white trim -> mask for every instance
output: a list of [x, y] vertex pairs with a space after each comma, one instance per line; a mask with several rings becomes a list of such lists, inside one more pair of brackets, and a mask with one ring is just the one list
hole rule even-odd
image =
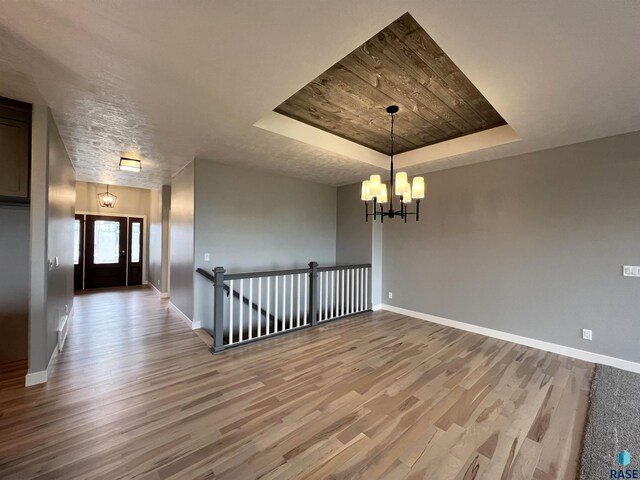
[[382, 168], [387, 168], [388, 162], [388, 156], [369, 148], [320, 129], [309, 125], [273, 111], [269, 111], [259, 120], [253, 126], [303, 142], [307, 144], [322, 148], [344, 156]]
[[59, 349], [57, 345], [56, 345], [48, 363], [46, 370], [28, 373], [25, 377], [25, 387], [27, 387], [39, 384], [46, 383], [51, 370], [54, 363], [57, 357]]
[[562, 355], [586, 361], [615, 367], [624, 370], [636, 373], [640, 373], [640, 363], [633, 362], [613, 357], [535, 339], [475, 325], [428, 314], [410, 310], [385, 304], [380, 306], [384, 310], [443, 325], [491, 337]]
[[[276, 112], [270, 111], [257, 121], [253, 126], [311, 145], [369, 164], [382, 168], [387, 168], [388, 162], [388, 156], [369, 148]], [[410, 151], [395, 155], [394, 160], [398, 168], [405, 168], [415, 165], [421, 165], [437, 160], [493, 147], [521, 140], [511, 126], [504, 125], [490, 129], [415, 149]]]
[[373, 310], [371, 311], [377, 311], [382, 310], [383, 306], [384, 305], [378, 304], [374, 304], [376, 305], [372, 305], [371, 309]]
[[62, 351], [64, 344], [69, 333], [74, 310], [73, 304], [68, 314], [63, 316], [61, 321], [57, 330], [58, 346], [58, 351]]
[[169, 302], [169, 306], [191, 329], [200, 328], [199, 326], [199, 322], [196, 322], [198, 325], [197, 327], [194, 327], [194, 322], [176, 306], [170, 300]]
[[170, 298], [170, 296], [168, 292], [162, 292], [151, 282], [147, 282], [146, 284], [152, 287], [155, 291], [162, 299], [166, 299]]

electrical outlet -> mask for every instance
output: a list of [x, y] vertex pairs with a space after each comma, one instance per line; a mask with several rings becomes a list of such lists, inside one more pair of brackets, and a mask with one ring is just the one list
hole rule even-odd
[[640, 277], [640, 266], [623, 266], [623, 276], [628, 277]]
[[582, 332], [582, 338], [585, 340], [589, 340], [590, 342], [593, 338], [592, 337], [592, 330], [588, 329], [583, 329]]
[[68, 314], [69, 313], [68, 306], [66, 303], [64, 309], [65, 314]]
[[204, 256], [204, 261], [210, 261], [210, 253], [205, 253]]
[[159, 279], [157, 279], [157, 284], [159, 288], [161, 285], [161, 280]]
[[392, 292], [388, 292], [388, 298], [391, 299], [393, 298], [393, 296]]

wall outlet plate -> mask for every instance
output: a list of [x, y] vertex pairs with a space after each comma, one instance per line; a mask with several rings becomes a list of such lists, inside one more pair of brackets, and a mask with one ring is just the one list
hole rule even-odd
[[625, 265], [624, 267], [623, 265], [623, 276], [628, 277], [640, 277], [640, 266], [629, 266]]
[[388, 298], [391, 299], [393, 298], [393, 296], [392, 292], [388, 292]]
[[210, 253], [205, 253], [204, 256], [204, 261], [210, 261]]
[[582, 332], [582, 337], [584, 340], [588, 340], [590, 341], [593, 339], [592, 334], [592, 330], [588, 329], [583, 329]]

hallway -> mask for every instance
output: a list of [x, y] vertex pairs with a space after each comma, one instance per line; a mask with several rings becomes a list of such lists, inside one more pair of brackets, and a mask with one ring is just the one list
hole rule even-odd
[[30, 388], [12, 387], [0, 391], [0, 477], [16, 479], [91, 479], [300, 478], [538, 478], [573, 478], [576, 471], [592, 369], [592, 364], [386, 312], [371, 313], [211, 356], [202, 340], [149, 288], [84, 293], [76, 298], [75, 315], [70, 335], [47, 383]]

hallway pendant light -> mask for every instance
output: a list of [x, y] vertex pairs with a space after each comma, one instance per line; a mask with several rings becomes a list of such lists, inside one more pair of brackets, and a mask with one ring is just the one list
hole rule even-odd
[[117, 200], [117, 196], [110, 192], [109, 191], [109, 186], [107, 183], [107, 192], [98, 193], [98, 199], [100, 207], [109, 208], [114, 208], [115, 204]]
[[[415, 215], [415, 220], [419, 221], [419, 213], [420, 201], [425, 195], [426, 190], [424, 177], [415, 177], [410, 183], [406, 172], [398, 172], [394, 179], [394, 165], [393, 161], [394, 151], [394, 115], [399, 111], [399, 107], [391, 104], [386, 110], [391, 118], [391, 136], [390, 171], [390, 186], [388, 190], [386, 183], [382, 182], [380, 175], [371, 175], [369, 179], [362, 182], [361, 199], [365, 204], [365, 218], [367, 222], [371, 215], [375, 219], [380, 218], [382, 223], [385, 217], [391, 218], [398, 217], [406, 222], [409, 215]], [[415, 212], [409, 212], [407, 206], [413, 199], [417, 200]], [[395, 195], [400, 199], [400, 209], [395, 211], [393, 203]], [[385, 210], [387, 201], [390, 206]], [[372, 212], [368, 211], [371, 203]]]
[[119, 169], [123, 171], [130, 171], [138, 173], [141, 171], [141, 164], [140, 160], [132, 159], [121, 156], [119, 164]]

